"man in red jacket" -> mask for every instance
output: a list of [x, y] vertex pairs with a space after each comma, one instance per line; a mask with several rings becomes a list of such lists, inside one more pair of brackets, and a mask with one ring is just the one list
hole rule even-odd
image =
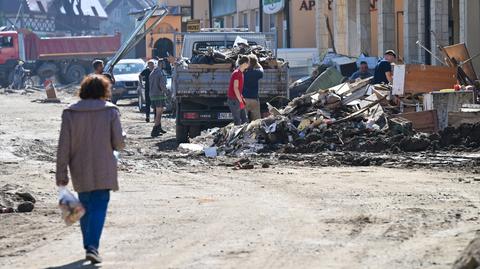
[[237, 61], [238, 68], [232, 73], [229, 85], [227, 96], [228, 98], [227, 103], [229, 107], [233, 117], [235, 125], [240, 125], [248, 121], [247, 120], [245, 109], [245, 101], [242, 95], [244, 81], [244, 77], [243, 73], [249, 66], [249, 58], [246, 56], [241, 56]]

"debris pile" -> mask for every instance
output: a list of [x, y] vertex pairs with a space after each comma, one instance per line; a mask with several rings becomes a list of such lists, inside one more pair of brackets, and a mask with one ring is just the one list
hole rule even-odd
[[19, 186], [10, 184], [6, 184], [0, 188], [0, 213], [16, 213], [14, 212], [22, 213], [29, 212], [33, 211], [36, 200], [31, 194], [25, 191]]
[[234, 66], [237, 60], [240, 55], [248, 55], [252, 54], [257, 56], [260, 65], [265, 69], [274, 69], [284, 64], [283, 60], [275, 58], [273, 52], [263, 47], [258, 45], [254, 45], [250, 46], [235, 46], [232, 48], [220, 50], [214, 50], [213, 48], [209, 48], [205, 51], [199, 51], [195, 50], [193, 55], [191, 59], [189, 60], [189, 64], [230, 64]]
[[327, 90], [319, 90], [294, 99], [284, 108], [280, 110], [270, 107], [271, 116], [240, 126], [229, 125], [216, 131], [213, 143], [221, 154], [245, 155], [264, 152], [299, 153], [315, 153], [325, 151], [388, 152], [393, 153], [443, 150], [467, 150], [480, 148], [480, 123], [470, 123], [462, 124], [458, 128], [447, 127], [437, 132], [423, 132], [416, 127], [416, 119], [409, 120], [401, 116], [408, 114], [399, 114], [400, 110], [396, 104], [397, 100], [391, 93], [391, 87], [384, 85], [370, 85], [366, 79], [352, 83], [344, 83]]

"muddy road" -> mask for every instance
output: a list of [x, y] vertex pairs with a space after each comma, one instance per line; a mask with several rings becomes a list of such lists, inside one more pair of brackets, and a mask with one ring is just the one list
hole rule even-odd
[[[352, 162], [355, 166], [341, 165], [345, 155], [263, 156], [254, 159], [255, 168], [251, 170], [234, 170], [232, 165], [238, 158], [222, 157], [212, 160], [177, 151], [174, 139], [174, 120], [167, 118], [167, 134], [157, 139], [148, 138], [152, 124], [147, 124], [133, 106], [125, 102], [120, 104], [124, 128], [128, 134], [128, 147], [121, 155], [120, 172], [120, 192], [113, 193], [100, 250], [105, 260], [101, 268], [449, 268], [467, 243], [480, 233], [480, 176], [472, 166], [464, 169], [461, 163], [479, 161], [474, 152], [463, 158], [453, 158], [457, 165], [453, 166], [442, 158], [423, 155], [391, 157], [380, 166], [357, 166], [363, 163]], [[36, 94], [0, 94], [0, 194], [17, 189], [30, 192], [38, 200], [32, 213], [0, 214], [0, 268], [85, 268], [79, 226], [65, 227], [56, 204], [57, 192], [54, 182], [56, 144], [62, 107], [75, 100], [69, 93], [60, 93], [63, 104], [31, 102], [44, 96]], [[408, 160], [401, 165], [394, 162], [401, 159]], [[261, 168], [265, 162], [269, 168]]]

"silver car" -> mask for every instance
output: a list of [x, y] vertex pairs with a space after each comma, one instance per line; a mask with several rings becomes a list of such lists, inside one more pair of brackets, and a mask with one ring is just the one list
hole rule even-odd
[[125, 99], [136, 99], [138, 95], [138, 91], [139, 81], [138, 82], [139, 75], [145, 67], [145, 62], [141, 59], [121, 59], [115, 66], [113, 70], [113, 74], [115, 79], [115, 83], [112, 88], [112, 102], [116, 104], [118, 100]]

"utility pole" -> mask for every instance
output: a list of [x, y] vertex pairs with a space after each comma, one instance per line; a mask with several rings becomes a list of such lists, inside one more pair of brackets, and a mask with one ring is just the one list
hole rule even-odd
[[263, 32], [263, 0], [259, 0], [259, 32]]
[[214, 0], [208, 0], [209, 16], [209, 24], [210, 28], [213, 28], [213, 22], [212, 7], [212, 1]]

